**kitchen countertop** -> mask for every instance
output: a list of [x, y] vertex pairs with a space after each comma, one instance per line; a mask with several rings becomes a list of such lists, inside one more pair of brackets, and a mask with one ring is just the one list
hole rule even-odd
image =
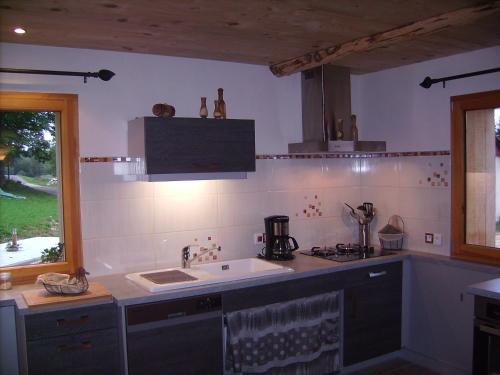
[[294, 269], [294, 272], [280, 274], [246, 279], [224, 283], [211, 284], [204, 286], [187, 288], [155, 293], [149, 292], [126, 279], [124, 283], [124, 274], [118, 275], [103, 276], [93, 279], [104, 285], [110, 290], [117, 301], [118, 305], [126, 305], [189, 297], [204, 294], [217, 293], [232, 290], [292, 280], [331, 273], [341, 271], [399, 261], [407, 257], [407, 255], [401, 252], [392, 255], [356, 261], [340, 263], [301, 254], [297, 254], [294, 260], [286, 261], [273, 262], [280, 265]]
[[[105, 286], [112, 294], [116, 303], [120, 306], [142, 303], [146, 303], [195, 296], [203, 294], [218, 293], [225, 291], [297, 279], [363, 267], [399, 261], [407, 257], [406, 251], [402, 251], [391, 255], [356, 261], [340, 263], [301, 254], [297, 254], [294, 260], [276, 262], [280, 265], [294, 269], [294, 272], [221, 283], [153, 293], [146, 290], [125, 278], [125, 273], [88, 278]], [[10, 291], [0, 291], [0, 305], [16, 305], [20, 313], [25, 315], [40, 312], [67, 309], [82, 306], [90, 306], [104, 303], [100, 301], [91, 301], [72, 302], [44, 307], [28, 308], [22, 295], [23, 291], [35, 288], [42, 288], [31, 284], [14, 286]]]
[[[444, 264], [491, 273], [493, 278], [500, 276], [500, 269], [496, 267], [477, 264], [458, 260], [448, 257], [415, 251], [405, 250], [386, 256], [348, 262], [340, 263], [296, 253], [295, 260], [277, 262], [278, 264], [294, 269], [294, 272], [216, 284], [152, 293], [146, 290], [125, 278], [125, 273], [95, 277], [89, 279], [98, 282], [105, 286], [112, 294], [116, 303], [120, 306], [196, 296], [203, 294], [218, 293], [226, 291], [315, 276], [336, 272], [400, 261], [406, 259], [413, 258], [418, 260]], [[29, 309], [26, 304], [22, 295], [23, 291], [38, 287], [30, 284], [16, 286], [10, 291], [0, 291], [0, 306], [11, 306], [16, 305], [22, 315], [40, 312], [67, 309], [82, 306], [88, 306], [111, 302], [109, 301], [92, 301], [70, 302], [65, 304]], [[500, 278], [497, 285], [496, 293], [500, 293]]]
[[475, 295], [495, 299], [500, 299], [500, 277], [495, 279], [491, 280], [471, 285], [467, 289], [468, 293]]

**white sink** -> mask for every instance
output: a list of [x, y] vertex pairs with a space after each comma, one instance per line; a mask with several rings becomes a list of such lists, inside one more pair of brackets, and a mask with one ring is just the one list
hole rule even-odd
[[[260, 277], [289, 272], [293, 272], [293, 269], [274, 264], [260, 259], [251, 258], [195, 265], [188, 269], [184, 269], [179, 267], [143, 272], [127, 274], [125, 277], [151, 292], [165, 291], [217, 283]], [[180, 281], [154, 282], [144, 277], [155, 273], [174, 274], [169, 271], [176, 271], [175, 275], [185, 276], [194, 278], [193, 280], [185, 281]]]

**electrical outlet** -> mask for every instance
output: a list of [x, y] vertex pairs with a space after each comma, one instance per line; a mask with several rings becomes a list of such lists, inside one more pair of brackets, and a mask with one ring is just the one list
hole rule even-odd
[[425, 243], [432, 244], [433, 244], [434, 240], [434, 234], [432, 233], [427, 233], [426, 231], [425, 236]]
[[254, 245], [263, 244], [265, 240], [265, 234], [263, 233], [255, 233], [254, 236]]
[[441, 246], [442, 244], [442, 234], [440, 233], [434, 233], [433, 245], [434, 244], [436, 246]]

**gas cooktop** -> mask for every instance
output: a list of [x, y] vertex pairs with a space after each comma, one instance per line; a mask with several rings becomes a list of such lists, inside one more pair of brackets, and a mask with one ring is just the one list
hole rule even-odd
[[338, 262], [344, 262], [377, 257], [394, 254], [392, 252], [376, 249], [376, 251], [373, 247], [367, 248], [363, 248], [357, 244], [338, 244], [334, 247], [329, 246], [319, 247], [314, 247], [309, 250], [303, 251], [299, 251], [303, 254], [322, 258]]

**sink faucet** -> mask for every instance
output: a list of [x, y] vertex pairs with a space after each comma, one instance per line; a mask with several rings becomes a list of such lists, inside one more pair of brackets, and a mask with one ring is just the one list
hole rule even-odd
[[221, 251], [221, 247], [215, 245], [214, 244], [212, 248], [208, 248], [200, 246], [199, 247], [199, 252], [194, 254], [192, 258], [190, 260], [190, 248], [193, 246], [199, 246], [197, 245], [186, 245], [182, 250], [182, 262], [181, 264], [182, 268], [190, 268], [193, 261], [199, 257], [201, 257], [208, 252], [212, 250], [214, 250]]

